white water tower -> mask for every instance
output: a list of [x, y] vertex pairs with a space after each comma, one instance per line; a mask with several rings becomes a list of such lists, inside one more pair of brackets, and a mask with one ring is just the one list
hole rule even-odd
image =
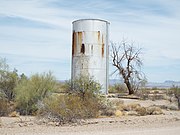
[[104, 20], [96, 19], [80, 19], [82, 20], [77, 20], [72, 23], [73, 25], [72, 47], [72, 73], [71, 78], [73, 79], [81, 75], [92, 76], [96, 81], [100, 83], [102, 87], [101, 91], [104, 95], [108, 93], [109, 72], [109, 25], [110, 23]]

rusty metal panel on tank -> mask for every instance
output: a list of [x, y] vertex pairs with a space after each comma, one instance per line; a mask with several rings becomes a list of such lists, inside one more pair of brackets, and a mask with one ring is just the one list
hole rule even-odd
[[81, 75], [84, 75], [93, 76], [95, 80], [99, 82], [102, 86], [101, 92], [104, 94], [108, 94], [108, 80], [109, 74], [108, 69], [109, 71], [109, 51], [109, 22], [103, 20], [95, 19], [83, 19], [79, 20], [73, 22], [72, 44], [72, 76], [71, 74], [72, 79], [73, 79]]

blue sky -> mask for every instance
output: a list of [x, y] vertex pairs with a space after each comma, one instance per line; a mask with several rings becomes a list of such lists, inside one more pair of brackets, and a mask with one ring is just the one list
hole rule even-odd
[[[8, 63], [12, 69], [14, 68], [18, 69], [19, 73], [24, 73], [30, 75], [37, 72], [41, 73], [51, 70], [59, 80], [70, 79], [71, 71], [71, 59], [72, 21], [85, 18], [95, 18], [108, 20], [110, 23], [110, 39], [115, 42], [120, 42], [124, 37], [131, 41], [135, 41], [137, 45], [143, 48], [144, 71], [149, 81], [158, 82], [162, 82], [166, 80], [171, 80], [180, 81], [180, 7], [180, 0], [70, 0], [0, 0], [0, 57], [6, 58]], [[114, 68], [111, 67], [110, 74]]]

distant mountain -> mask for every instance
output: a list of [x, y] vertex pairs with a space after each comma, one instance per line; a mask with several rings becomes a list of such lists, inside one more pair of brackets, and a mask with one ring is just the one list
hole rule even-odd
[[[160, 88], [170, 88], [174, 86], [176, 86], [180, 87], [180, 81], [167, 80], [161, 83], [157, 82], [148, 82], [146, 85], [147, 88], [151, 88], [155, 87]], [[120, 84], [124, 83], [123, 80], [117, 79], [109, 79], [109, 85]], [[64, 83], [68, 80], [57, 80], [61, 83]]]
[[[173, 86], [177, 86], [180, 87], [180, 81], [177, 81], [167, 80], [161, 83], [153, 82], [148, 82], [146, 85], [147, 88], [151, 88], [155, 87], [160, 88], [169, 88]], [[123, 80], [115, 79], [110, 79], [109, 81], [109, 85], [113, 85], [117, 83], [123, 83]]]
[[169, 83], [174, 84], [172, 83], [176, 84], [179, 84], [180, 82], [180, 81], [177, 81], [167, 80], [163, 83]]
[[151, 82], [146, 85], [151, 87], [154, 86], [152, 87], [165, 88], [169, 88], [175, 86], [176, 86], [180, 87], [180, 81], [167, 80], [162, 83], [155, 83]]

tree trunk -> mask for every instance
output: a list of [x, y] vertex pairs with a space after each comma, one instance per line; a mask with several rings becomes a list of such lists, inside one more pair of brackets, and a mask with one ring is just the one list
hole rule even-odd
[[125, 83], [128, 89], [129, 95], [134, 94], [134, 90], [132, 88], [130, 83], [128, 79], [124, 81], [126, 82]]

